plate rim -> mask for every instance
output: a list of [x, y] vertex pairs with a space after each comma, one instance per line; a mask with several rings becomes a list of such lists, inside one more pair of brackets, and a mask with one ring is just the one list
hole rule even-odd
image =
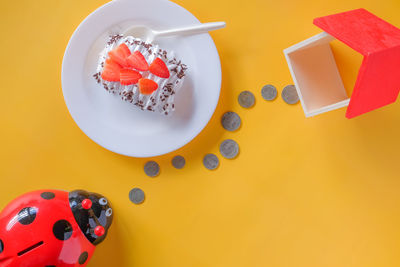
[[[138, 0], [113, 0], [99, 7], [92, 12], [84, 19], [80, 23], [71, 36], [64, 52], [61, 71], [61, 79], [63, 98], [70, 115], [80, 130], [95, 143], [104, 148], [117, 154], [139, 158], [146, 158], [164, 155], [172, 152], [185, 146], [201, 133], [210, 121], [214, 114], [220, 98], [222, 81], [222, 73], [220, 57], [218, 50], [212, 37], [207, 33], [205, 34], [212, 44], [212, 49], [215, 53], [217, 66], [215, 66], [218, 72], [216, 76], [218, 80], [216, 82], [216, 88], [218, 88], [214, 103], [210, 103], [210, 115], [206, 120], [202, 121], [197, 130], [192, 132], [192, 134], [188, 135], [186, 139], [177, 146], [159, 151], [157, 153], [153, 152], [124, 151], [120, 151], [111, 146], [107, 143], [102, 143], [86, 131], [79, 118], [78, 115], [71, 110], [71, 104], [67, 103], [69, 102], [68, 97], [66, 97], [66, 90], [64, 86], [66, 77], [65, 76], [65, 63], [68, 52], [77, 34], [80, 32], [82, 25], [86, 23], [96, 13], [116, 3], [116, 2], [137, 1]], [[146, 0], [146, 2], [152, 1], [153, 2], [160, 1], [165, 2], [189, 14], [195, 21], [200, 22], [192, 13], [181, 6], [169, 0]]]

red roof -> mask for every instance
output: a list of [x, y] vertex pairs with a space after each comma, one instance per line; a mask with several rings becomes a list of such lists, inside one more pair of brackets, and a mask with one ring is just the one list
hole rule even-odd
[[326, 32], [355, 50], [362, 54], [364, 57], [346, 114], [346, 118], [351, 118], [392, 103], [396, 100], [400, 90], [400, 30], [392, 25], [376, 16], [364, 9], [359, 9], [315, 19], [313, 23]]

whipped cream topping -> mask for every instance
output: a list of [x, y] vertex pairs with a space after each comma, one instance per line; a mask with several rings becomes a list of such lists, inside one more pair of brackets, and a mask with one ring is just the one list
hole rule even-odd
[[[144, 42], [143, 40], [131, 36], [115, 35], [110, 37], [105, 48], [100, 54], [97, 70], [93, 76], [97, 82], [102, 84], [105, 89], [111, 93], [119, 95], [122, 99], [131, 103], [143, 110], [158, 112], [167, 115], [171, 114], [175, 108], [174, 99], [176, 94], [182, 86], [187, 69], [187, 66], [175, 58], [174, 52], [161, 49], [158, 45]], [[137, 84], [129, 85], [122, 85], [118, 82], [110, 82], [102, 79], [101, 75], [105, 61], [108, 57], [108, 53], [122, 43], [126, 44], [132, 53], [139, 50], [143, 55], [149, 64], [158, 57], [162, 59], [166, 64], [170, 74], [170, 78], [161, 78], [153, 74], [148, 71], [144, 72], [140, 72], [143, 78], [151, 79], [158, 84], [158, 89], [150, 95], [141, 94]]]

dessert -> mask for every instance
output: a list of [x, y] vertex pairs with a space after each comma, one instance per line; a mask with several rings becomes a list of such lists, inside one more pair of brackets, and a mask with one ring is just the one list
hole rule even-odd
[[173, 51], [166, 51], [156, 45], [131, 36], [115, 35], [110, 37], [105, 48], [100, 54], [99, 60], [96, 73], [93, 75], [97, 83], [101, 84], [109, 92], [118, 95], [124, 100], [133, 104], [143, 110], [161, 113], [165, 115], [170, 115], [175, 108], [174, 100], [175, 95], [182, 86], [188, 67], [179, 60], [175, 58]]

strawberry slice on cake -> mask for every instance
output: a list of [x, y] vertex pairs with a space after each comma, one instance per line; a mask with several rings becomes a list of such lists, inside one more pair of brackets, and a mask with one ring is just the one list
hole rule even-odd
[[187, 70], [187, 66], [177, 59], [174, 52], [165, 50], [156, 45], [131, 36], [115, 35], [111, 37], [103, 51], [101, 52], [96, 74], [94, 76], [97, 82], [102, 84], [105, 89], [109, 92], [120, 96], [124, 100], [133, 104], [143, 110], [157, 112], [167, 115], [171, 114], [175, 107], [174, 99], [177, 92], [182, 86]]

